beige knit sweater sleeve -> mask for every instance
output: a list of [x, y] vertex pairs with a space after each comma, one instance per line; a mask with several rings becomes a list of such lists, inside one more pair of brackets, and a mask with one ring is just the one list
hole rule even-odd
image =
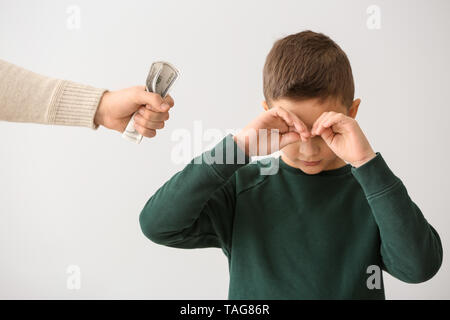
[[94, 124], [94, 117], [101, 98], [106, 89], [100, 89], [68, 81], [46, 77], [27, 70], [13, 64], [0, 60], [0, 120], [19, 122], [31, 122], [45, 124], [80, 126], [89, 127], [95, 130], [98, 126]]

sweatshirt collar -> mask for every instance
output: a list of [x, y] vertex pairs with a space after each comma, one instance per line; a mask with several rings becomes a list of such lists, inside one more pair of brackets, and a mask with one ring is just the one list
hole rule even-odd
[[289, 165], [283, 161], [281, 156], [280, 155], [279, 160], [280, 168], [291, 172], [295, 174], [314, 177], [315, 176], [337, 176], [344, 175], [350, 172], [352, 167], [351, 164], [347, 164], [341, 167], [329, 170], [325, 170], [320, 172], [316, 174], [308, 174], [303, 171], [299, 168], [293, 167]]

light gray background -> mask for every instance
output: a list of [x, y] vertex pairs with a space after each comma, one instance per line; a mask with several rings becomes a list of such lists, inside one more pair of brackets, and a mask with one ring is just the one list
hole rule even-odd
[[[241, 128], [262, 111], [262, 68], [267, 53], [277, 38], [306, 29], [327, 33], [347, 52], [352, 65], [356, 86], [356, 96], [362, 99], [357, 119], [375, 150], [381, 152], [395, 174], [402, 179], [411, 197], [440, 234], [444, 249], [444, 262], [438, 274], [428, 282], [416, 285], [406, 284], [385, 274], [386, 296], [390, 299], [450, 298], [448, 259], [446, 255], [450, 237], [449, 200], [449, 112], [450, 1], [279, 1], [166, 1], [55, 1], [0, 0], [0, 57], [36, 72], [113, 90], [144, 83], [151, 62], [161, 59], [172, 62], [183, 72], [172, 93], [176, 102], [165, 130], [158, 133], [157, 138], [135, 145], [122, 139], [119, 133], [101, 129], [94, 131], [84, 128], [46, 126], [0, 122], [0, 298], [61, 299], [124, 298], [226, 299], [229, 279], [227, 261], [220, 249], [175, 249], [152, 244], [140, 231], [138, 216], [147, 199], [169, 178], [184, 166], [170, 162], [171, 151], [175, 144], [170, 135], [179, 128], [193, 130], [194, 121], [201, 120], [204, 128]], [[66, 267], [77, 264], [81, 269], [81, 290], [67, 290]], [[381, 7], [381, 30], [369, 30], [366, 25], [368, 17], [366, 10], [372, 3]], [[67, 29], [67, 9], [72, 4], [81, 8], [81, 29]]]

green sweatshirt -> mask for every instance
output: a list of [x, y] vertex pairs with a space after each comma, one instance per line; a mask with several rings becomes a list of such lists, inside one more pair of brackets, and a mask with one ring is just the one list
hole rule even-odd
[[288, 165], [281, 158], [272, 158], [270, 163], [263, 159], [252, 162], [235, 143], [232, 135], [228, 135], [213, 148], [195, 158], [169, 180], [148, 200], [139, 217], [142, 232], [153, 242], [171, 247], [186, 249], [212, 247], [221, 248], [228, 259], [230, 279], [228, 299], [385, 299], [381, 269], [407, 283], [418, 283], [430, 279], [440, 268], [443, 253], [439, 235], [423, 216], [421, 211], [410, 198], [401, 180], [393, 174], [379, 152], [368, 162], [357, 168], [349, 165], [311, 175]]

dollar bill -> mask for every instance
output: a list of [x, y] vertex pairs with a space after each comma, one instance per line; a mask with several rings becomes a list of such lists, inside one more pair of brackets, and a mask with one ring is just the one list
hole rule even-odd
[[[166, 96], [176, 80], [179, 76], [179, 72], [174, 66], [167, 62], [161, 61], [157, 61], [152, 64], [146, 80], [146, 91], [156, 93], [160, 95], [164, 98]], [[135, 113], [131, 118], [125, 130], [122, 135], [125, 139], [139, 144], [142, 140], [142, 136], [134, 127], [134, 122]]]

